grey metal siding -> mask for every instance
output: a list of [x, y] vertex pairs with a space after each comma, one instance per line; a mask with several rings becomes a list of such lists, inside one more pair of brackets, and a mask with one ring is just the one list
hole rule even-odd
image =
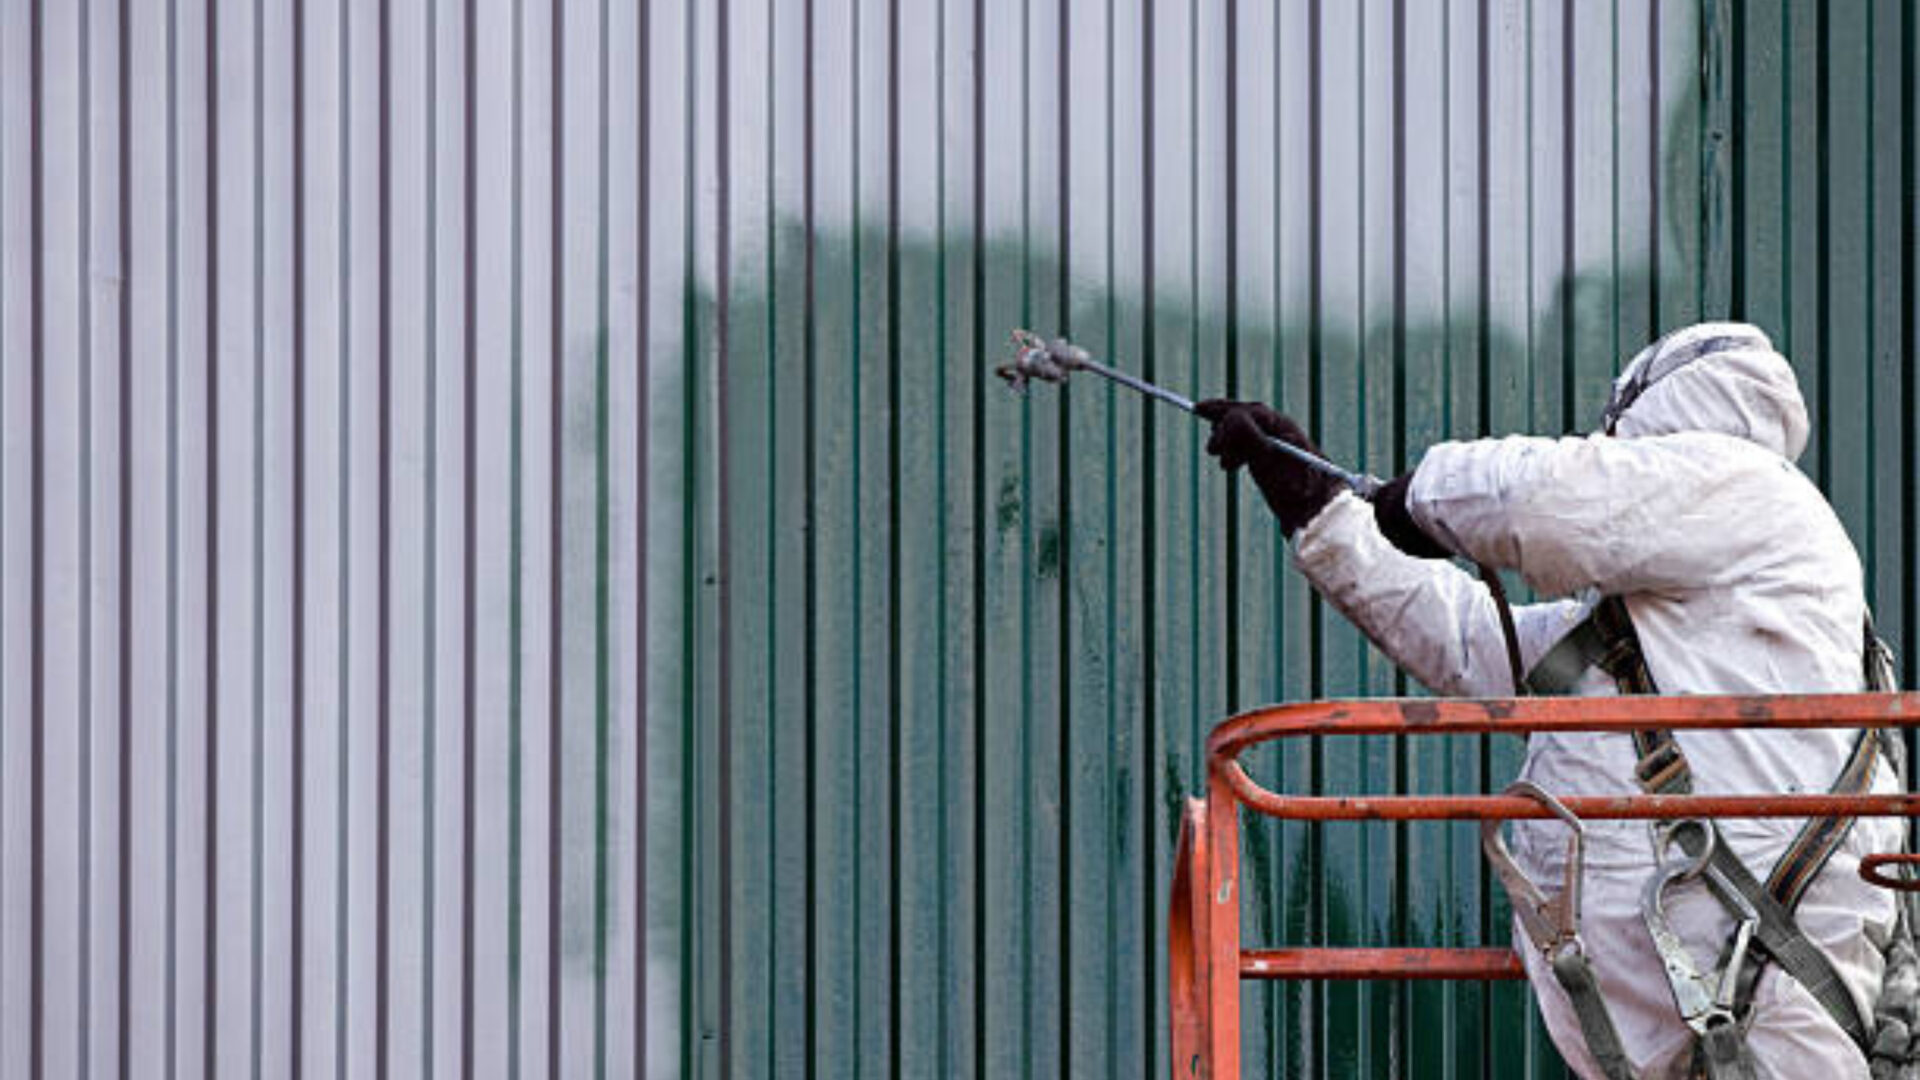
[[[1093, 384], [1009, 398], [987, 373], [1014, 325], [1067, 334], [1120, 364], [1193, 393], [1260, 397], [1306, 419], [1335, 457], [1391, 475], [1439, 438], [1588, 427], [1619, 362], [1662, 328], [1724, 314], [1760, 322], [1796, 363], [1817, 423], [1803, 466], [1832, 497], [1862, 553], [1881, 621], [1917, 675], [1914, 85], [1920, 16], [1897, 0], [1810, 5], [1776, 0], [1054, 0], [0, 0], [0, 1075], [1165, 1076], [1164, 921], [1179, 798], [1198, 789], [1200, 739], [1228, 712], [1260, 702], [1407, 691], [1405, 679], [1304, 588], [1252, 487], [1216, 475], [1194, 422]], [[1249, 826], [1244, 925], [1262, 943], [1504, 942], [1502, 903], [1460, 827]], [[1272, 1076], [1557, 1076], [1519, 986], [1249, 987], [1249, 1067]], [[1269, 785], [1351, 792], [1496, 787], [1518, 762], [1516, 747], [1365, 739], [1252, 762]]]

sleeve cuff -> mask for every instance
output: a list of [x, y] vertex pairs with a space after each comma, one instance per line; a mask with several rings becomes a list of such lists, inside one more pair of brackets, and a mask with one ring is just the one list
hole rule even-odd
[[1343, 558], [1357, 529], [1374, 529], [1371, 505], [1350, 490], [1343, 489], [1293, 535], [1292, 542], [1296, 562], [1300, 568], [1309, 572], [1333, 559]]

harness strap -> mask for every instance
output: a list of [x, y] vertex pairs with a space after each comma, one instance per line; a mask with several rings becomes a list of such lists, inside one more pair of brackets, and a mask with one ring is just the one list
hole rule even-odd
[[1697, 1054], [1703, 1074], [1710, 1080], [1756, 1080], [1753, 1062], [1746, 1046], [1744, 1033], [1738, 1025], [1730, 1023], [1713, 1025], [1699, 1037]]
[[[1855, 819], [1846, 817], [1810, 818], [1775, 865], [1764, 888], [1787, 909], [1792, 910], [1849, 833]], [[1635, 745], [1641, 756], [1636, 765], [1636, 775], [1644, 791], [1653, 794], [1688, 794], [1692, 791], [1689, 765], [1671, 734], [1665, 731], [1634, 732]], [[1831, 794], [1854, 795], [1868, 791], [1883, 735], [1877, 731], [1863, 731], [1831, 789]]]
[[[1869, 1045], [1871, 1026], [1826, 955], [1803, 936], [1792, 916], [1793, 907], [1851, 828], [1852, 818], [1813, 818], [1804, 824], [1764, 885], [1726, 843], [1716, 843], [1710, 862], [1761, 916], [1753, 938], [1758, 954], [1741, 972], [1736, 1004], [1744, 1013], [1765, 962], [1769, 958], [1804, 987], [1858, 1046]], [[1671, 732], [1658, 730], [1633, 733], [1640, 757], [1634, 770], [1644, 790], [1651, 794], [1690, 794], [1692, 789], [1690, 766]], [[1871, 781], [1875, 741], [1863, 735], [1834, 789], [1838, 793], [1859, 794]]]
[[[1771, 959], [1808, 990], [1858, 1046], [1870, 1045], [1871, 1020], [1864, 1017], [1829, 959], [1800, 932], [1792, 917], [1793, 908], [1851, 829], [1852, 818], [1815, 818], [1806, 822], [1763, 886], [1726, 844], [1715, 843], [1710, 862], [1760, 915], [1754, 938], [1758, 955], [1741, 969], [1736, 1002], [1741, 1012], [1746, 1010], [1765, 959]], [[1527, 682], [1539, 694], [1567, 694], [1587, 669], [1597, 667], [1612, 676], [1621, 694], [1658, 693], [1624, 600], [1607, 596], [1539, 662]], [[1672, 732], [1655, 729], [1632, 733], [1638, 758], [1634, 773], [1642, 789], [1651, 794], [1686, 794], [1692, 791], [1690, 765]], [[1864, 732], [1832, 789], [1837, 793], [1858, 793], [1870, 786], [1880, 738]], [[1691, 834], [1681, 845], [1696, 856], [1703, 840]], [[1702, 1066], [1711, 1066], [1713, 1049], [1701, 1043]], [[1869, 623], [1868, 642], [1875, 642]]]
[[1598, 668], [1613, 677], [1623, 694], [1654, 694], [1654, 683], [1647, 669], [1626, 605], [1618, 596], [1603, 597], [1580, 623], [1555, 644], [1536, 664], [1525, 680], [1531, 692], [1544, 696], [1565, 695], [1571, 692], [1588, 668]]
[[[1767, 882], [1768, 891], [1790, 909], [1796, 907], [1803, 894], [1845, 839], [1856, 819], [1830, 817], [1810, 819], [1797, 836], [1792, 845], [1775, 866]], [[1854, 795], [1867, 792], [1871, 786], [1878, 752], [1884, 751], [1882, 731], [1863, 730], [1857, 738], [1853, 750], [1831, 789], [1832, 794]]]
[[[1851, 828], [1853, 819], [1823, 818], [1808, 820], [1789, 849], [1776, 864], [1764, 889], [1790, 917], [1807, 887], [1818, 875]], [[1865, 791], [1871, 782], [1874, 760], [1874, 733], [1863, 731], [1848, 762], [1832, 789], [1835, 793], [1857, 793]], [[1836, 990], [1825, 997], [1815, 992], [1816, 999], [1859, 1042], [1880, 1025], [1862, 1018], [1863, 1030], [1857, 1035], [1844, 1018], [1857, 1015], [1857, 1005], [1829, 966]], [[1769, 954], [1763, 951], [1738, 972], [1735, 996], [1736, 1006], [1744, 1012], [1750, 1003]], [[1795, 979], [1814, 991], [1807, 979], [1795, 974]], [[1794, 970], [1782, 962], [1783, 969], [1794, 975]], [[1809, 943], [1808, 948], [1824, 959]]]
[[[1859, 1014], [1855, 1001], [1829, 959], [1797, 927], [1790, 911], [1775, 898], [1725, 843], [1715, 843], [1709, 862], [1752, 907], [1759, 917], [1752, 940], [1757, 952], [1773, 960], [1812, 995], [1854, 1042], [1863, 1048], [1870, 1046], [1870, 1022]], [[1755, 981], [1762, 965], [1753, 961], [1743, 969], [1754, 973], [1751, 979], [1742, 979], [1744, 993], [1736, 996], [1737, 1010], [1743, 1012], [1751, 999], [1751, 981]], [[1697, 856], [1704, 839], [1691, 832], [1677, 836], [1676, 841], [1690, 856]]]
[[1638, 1080], [1607, 1008], [1589, 959], [1583, 949], [1569, 948], [1552, 955], [1550, 963], [1556, 979], [1566, 993], [1584, 1035], [1589, 1052], [1608, 1080]]

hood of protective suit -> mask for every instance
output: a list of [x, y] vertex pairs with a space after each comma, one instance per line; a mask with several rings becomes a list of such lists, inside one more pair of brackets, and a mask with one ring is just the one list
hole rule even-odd
[[1616, 380], [1606, 419], [1616, 437], [1631, 438], [1694, 431], [1718, 432], [1753, 442], [1791, 461], [1797, 459], [1806, 445], [1809, 429], [1807, 411], [1792, 368], [1757, 327], [1740, 323], [1705, 323], [1674, 331], [1640, 351]]

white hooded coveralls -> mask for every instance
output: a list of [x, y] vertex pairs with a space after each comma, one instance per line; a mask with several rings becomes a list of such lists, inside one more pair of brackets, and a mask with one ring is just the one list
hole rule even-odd
[[[1809, 423], [1791, 368], [1755, 327], [1710, 323], [1678, 331], [1636, 357], [1635, 366], [1709, 337], [1742, 336], [1752, 345], [1703, 356], [1652, 383], [1618, 420], [1614, 437], [1515, 437], [1439, 444], [1426, 451], [1407, 496], [1413, 518], [1435, 539], [1470, 560], [1516, 570], [1547, 601], [1514, 608], [1523, 664], [1528, 670], [1605, 595], [1623, 596], [1661, 693], [1797, 693], [1862, 691], [1863, 584], [1860, 560], [1835, 514], [1815, 486], [1792, 464], [1805, 445]], [[1453, 563], [1404, 556], [1381, 536], [1368, 503], [1342, 492], [1294, 537], [1295, 563], [1322, 595], [1415, 679], [1445, 696], [1507, 696], [1513, 693], [1502, 631], [1488, 589]], [[1581, 932], [1625, 1050], [1645, 1080], [1684, 1074], [1692, 1046], [1641, 915], [1640, 894], [1655, 863], [1651, 833], [1645, 822], [1589, 822]], [[1827, 954], [1867, 1015], [1879, 992], [1883, 943], [1894, 921], [1894, 898], [1855, 873], [1864, 852], [1897, 850], [1902, 826], [1895, 819], [1861, 819], [1797, 908], [1798, 926]], [[1699, 793], [1824, 792], [1840, 772], [1857, 731], [1676, 732]], [[1755, 991], [1749, 1046], [1761, 1077], [1867, 1078], [1867, 1059], [1800, 984], [1770, 964]], [[1557, 796], [1637, 793], [1634, 746], [1626, 733], [1532, 735], [1521, 775]], [[1513, 934], [1550, 1032], [1568, 1063], [1582, 1076], [1602, 1080], [1564, 992], [1517, 925]], [[1704, 971], [1712, 970], [1734, 924], [1720, 903], [1697, 881], [1669, 891], [1668, 915]], [[1567, 835], [1558, 823], [1534, 820], [1510, 825], [1515, 862], [1551, 896], [1558, 892]], [[1721, 835], [1762, 880], [1792, 840], [1801, 820], [1724, 820]], [[1575, 693], [1615, 694], [1611, 677], [1590, 669]], [[1876, 764], [1874, 791], [1899, 789], [1885, 759]]]

